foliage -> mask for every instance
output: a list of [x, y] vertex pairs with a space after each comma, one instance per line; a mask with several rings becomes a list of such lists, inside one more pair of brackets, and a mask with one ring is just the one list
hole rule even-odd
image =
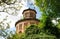
[[[21, 8], [23, 4], [19, 1], [21, 0], [0, 0], [0, 10], [1, 8], [0, 12], [5, 12], [10, 15], [14, 15], [14, 16], [18, 14], [18, 12]], [[12, 10], [13, 10], [13, 11], [12, 12]]]
[[57, 26], [60, 30], [60, 19], [58, 19], [58, 24]]
[[59, 12], [60, 8], [60, 0], [36, 0], [36, 4], [40, 9], [40, 10], [46, 14], [47, 15], [53, 18], [60, 17], [60, 10]]
[[[10, 16], [10, 15], [14, 16], [18, 15], [18, 10], [19, 12], [23, 4], [19, 2], [21, 1], [18, 0], [0, 0], [0, 16], [2, 16], [1, 14], [3, 13], [4, 17], [6, 13], [9, 15], [6, 15], [5, 19], [3, 16], [3, 18], [1, 17], [0, 19], [3, 19], [1, 20], [0, 21], [0, 36], [1, 36], [5, 38], [8, 34], [8, 32], [6, 32], [10, 30], [8, 30], [10, 27], [11, 19], [8, 23], [7, 20], [8, 22], [8, 16]], [[21, 4], [21, 5], [20, 6], [20, 4]]]
[[41, 28], [35, 25], [32, 25], [25, 30], [25, 36], [26, 34], [25, 39], [43, 39], [44, 38], [45, 39], [46, 37], [50, 39], [51, 38], [52, 39], [56, 38], [52, 35], [50, 35], [44, 32], [44, 30], [40, 29]]
[[7, 39], [21, 39], [22, 38], [22, 34], [15, 34], [17, 33], [13, 34], [12, 35], [7, 37]]
[[6, 3], [7, 5], [15, 3], [16, 0], [0, 0], [0, 5]]
[[40, 32], [40, 28], [38, 26], [32, 25], [25, 30], [25, 34], [29, 35], [34, 34], [39, 34]]
[[21, 33], [17, 34], [17, 33], [14, 34], [10, 33], [10, 35], [6, 38], [9, 39], [21, 39], [25, 38], [25, 33]]
[[[9, 29], [10, 28], [10, 25], [9, 24], [10, 22], [5, 22], [7, 20], [7, 17], [5, 17], [2, 21], [0, 21], [0, 36], [4, 37], [5, 38], [7, 36], [8, 33], [6, 32], [6, 29]], [[4, 23], [5, 22], [5, 23]]]
[[52, 20], [48, 17], [45, 23], [46, 23], [44, 29], [44, 30], [47, 34], [51, 34], [57, 36], [55, 37], [60, 38], [60, 29], [58, 28], [54, 25], [53, 24], [51, 21]]
[[49, 38], [50, 39], [54, 39], [55, 37], [56, 36], [45, 34], [47, 33], [43, 32], [45, 30], [42, 31], [39, 27], [35, 25], [31, 25], [30, 27], [26, 28], [25, 33], [15, 34], [11, 34], [11, 36], [8, 36], [7, 39], [44, 39], [42, 38], [46, 39]]
[[54, 35], [58, 38], [60, 37], [60, 28], [58, 28], [56, 27], [60, 25], [59, 24], [55, 25], [52, 23], [52, 20], [54, 20], [58, 22], [60, 21], [57, 21], [58, 16], [60, 19], [60, 10], [59, 12], [60, 8], [60, 0], [35, 0], [36, 3], [35, 3], [39, 8], [42, 12], [42, 16], [40, 22], [41, 20], [40, 25], [41, 26], [45, 26], [43, 28], [45, 32], [45, 33], [49, 34], [53, 34]]

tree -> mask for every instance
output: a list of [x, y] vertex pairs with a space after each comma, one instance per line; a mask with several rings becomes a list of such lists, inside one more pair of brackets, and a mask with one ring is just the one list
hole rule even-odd
[[[58, 16], [60, 19], [60, 10], [59, 12], [60, 8], [60, 3], [59, 5], [60, 1], [60, 0], [35, 0], [36, 3], [35, 3], [39, 8], [42, 12], [42, 20], [46, 19], [44, 20], [46, 20], [47, 16], [48, 17], [52, 20], [50, 21], [54, 20], [57, 20]], [[46, 21], [44, 21], [44, 22], [45, 22]]]
[[7, 24], [3, 23], [7, 20], [7, 16], [1, 21], [0, 22], [0, 36], [4, 37], [4, 39], [7, 35], [8, 34], [6, 30], [10, 28], [10, 27], [9, 23], [11, 22], [6, 23], [8, 22], [5, 23]]
[[8, 36], [7, 39], [23, 39], [24, 35], [25, 34], [20, 33], [22, 34], [18, 34], [14, 33], [16, 34], [11, 34], [11, 36]]
[[40, 10], [46, 14], [47, 15], [53, 18], [60, 17], [59, 14], [60, 16], [60, 10], [59, 12], [60, 8], [60, 0], [36, 0], [36, 4], [40, 9]]
[[[0, 12], [5, 12], [10, 15], [14, 15], [14, 16], [18, 14], [18, 12], [21, 8], [23, 4], [23, 2], [22, 4], [20, 0], [0, 0], [0, 10], [1, 8]], [[12, 10], [13, 10], [13, 11], [12, 12]]]
[[7, 39], [32, 39], [30, 38], [35, 39], [35, 35], [37, 39], [39, 37], [40, 29], [38, 26], [32, 25], [29, 27], [27, 27], [24, 33], [16, 34], [17, 33], [13, 34], [12, 34], [7, 37]]
[[16, 34], [12, 34], [6, 38], [9, 39], [48, 39], [46, 38], [51, 39], [55, 39], [55, 36], [46, 34], [44, 31], [45, 30], [39, 29], [41, 28], [35, 25], [30, 25], [32, 26], [27, 27], [24, 33], [17, 34], [15, 33]]
[[26, 28], [25, 33], [25, 38], [23, 39], [48, 39], [46, 38], [51, 39], [55, 39], [55, 36], [54, 35], [50, 35], [46, 33], [45, 33], [43, 29], [39, 29], [41, 28], [35, 25], [31, 25], [30, 27]]
[[40, 32], [40, 28], [38, 26], [32, 25], [26, 29], [25, 32], [26, 35], [37, 34], [41, 33]]
[[[42, 12], [42, 16], [40, 21], [42, 22], [40, 22], [43, 27], [44, 25], [44, 28], [46, 31], [47, 32], [54, 35], [58, 38], [60, 37], [59, 34], [60, 36], [60, 28], [57, 28], [58, 23], [57, 25], [54, 25], [52, 22], [52, 20], [53, 20], [57, 21], [58, 16], [60, 19], [60, 10], [59, 12], [60, 8], [60, 0], [35, 0], [36, 3], [35, 3], [39, 8]], [[59, 22], [60, 21], [58, 21], [58, 22]], [[58, 32], [58, 33], [57, 34], [57, 32]]]
[[[21, 2], [20, 0], [0, 0], [0, 17], [2, 12], [3, 13], [3, 15], [6, 13], [7, 13], [8, 15], [6, 15], [6, 17], [1, 20], [0, 20], [0, 36], [1, 36], [5, 38], [8, 35], [8, 32], [7, 31], [9, 31], [8, 29], [10, 28], [11, 19], [9, 22], [6, 22], [8, 19], [8, 17], [12, 15], [12, 16], [17, 16], [18, 15], [18, 11], [20, 11], [20, 10], [23, 4]], [[2, 18], [2, 17], [0, 19]], [[5, 23], [4, 23], [5, 22]]]

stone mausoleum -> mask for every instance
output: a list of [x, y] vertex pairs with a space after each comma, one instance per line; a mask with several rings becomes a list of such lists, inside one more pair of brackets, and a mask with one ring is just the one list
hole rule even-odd
[[18, 20], [15, 24], [16, 29], [16, 33], [23, 33], [25, 31], [25, 27], [32, 25], [32, 24], [37, 25], [39, 24], [39, 20], [35, 18], [37, 17], [36, 16], [37, 12], [33, 9], [28, 8], [30, 9], [25, 9], [22, 13], [24, 18], [20, 20]]

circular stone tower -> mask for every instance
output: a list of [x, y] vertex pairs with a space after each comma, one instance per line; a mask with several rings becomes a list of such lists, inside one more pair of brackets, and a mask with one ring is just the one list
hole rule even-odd
[[33, 9], [29, 9], [31, 8], [24, 10], [22, 14], [23, 14], [24, 19], [18, 20], [15, 25], [16, 29], [16, 33], [23, 33], [24, 32], [26, 27], [32, 25], [32, 24], [37, 25], [39, 24], [39, 20], [37, 19], [36, 18], [36, 14], [37, 14], [35, 10]]

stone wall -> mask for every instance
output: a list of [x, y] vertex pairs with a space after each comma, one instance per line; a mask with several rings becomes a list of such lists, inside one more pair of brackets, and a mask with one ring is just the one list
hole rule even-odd
[[25, 27], [29, 26], [33, 24], [38, 25], [39, 21], [35, 20], [27, 20], [25, 21], [19, 22], [16, 26], [16, 32], [19, 33], [23, 33], [25, 31]]

